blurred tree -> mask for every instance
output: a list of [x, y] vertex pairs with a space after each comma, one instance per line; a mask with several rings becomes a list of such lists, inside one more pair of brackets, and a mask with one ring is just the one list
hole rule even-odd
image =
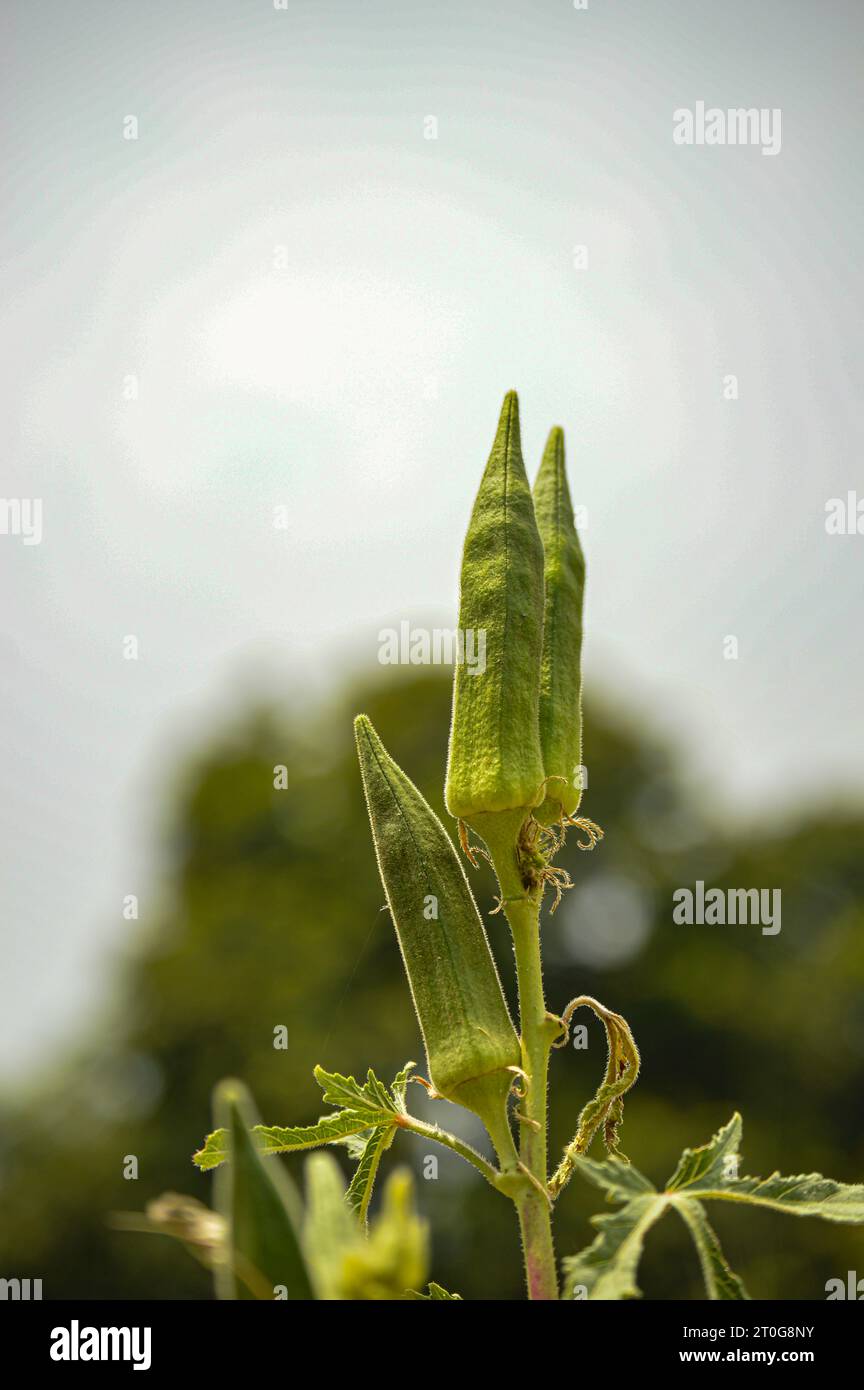
[[[271, 1123], [309, 1123], [321, 1112], [313, 1064], [356, 1074], [370, 1065], [386, 1079], [422, 1049], [374, 861], [351, 735], [351, 715], [365, 708], [396, 758], [442, 816], [450, 683], [442, 673], [410, 670], [363, 682], [324, 709], [247, 711], [175, 776], [165, 837], [169, 889], [156, 926], [119, 965], [113, 1006], [25, 1100], [4, 1103], [0, 1163], [0, 1271], [43, 1279], [45, 1297], [210, 1297], [209, 1276], [170, 1241], [114, 1232], [107, 1223], [111, 1210], [138, 1208], [167, 1188], [209, 1200], [209, 1183], [188, 1160], [210, 1126], [210, 1088], [224, 1074], [242, 1076]], [[607, 831], [594, 854], [580, 854], [573, 836], [562, 859], [577, 883], [543, 929], [548, 1003], [559, 1010], [576, 994], [589, 992], [628, 1017], [643, 1053], [643, 1074], [625, 1106], [624, 1148], [656, 1181], [667, 1177], [683, 1145], [702, 1143], [738, 1107], [745, 1119], [746, 1168], [752, 1172], [821, 1170], [840, 1180], [860, 1181], [864, 1160], [858, 1081], [864, 1060], [864, 818], [826, 814], [797, 828], [736, 834], [686, 798], [671, 752], [593, 703], [585, 719], [589, 783], [583, 809]], [[433, 1277], [469, 1298], [521, 1298], [517, 1234], [510, 1208], [453, 1154], [437, 1151], [437, 1178], [418, 1141], [400, 1135], [392, 1154], [417, 1170], [420, 1206], [433, 1225]], [[826, 1279], [864, 1268], [861, 1235], [852, 1229], [723, 1210], [716, 1218], [727, 1253], [755, 1297], [821, 1298]], [[701, 880], [712, 886], [781, 888], [782, 932], [766, 937], [755, 926], [680, 926], [672, 920], [672, 892]], [[580, 1107], [593, 1091], [606, 1059], [602, 1029], [585, 1015], [589, 1046], [552, 1054], [553, 1154], [571, 1137]], [[701, 1297], [701, 1283], [685, 1232], [665, 1222], [649, 1245], [642, 1284], [651, 1297]], [[573, 1253], [593, 1237], [586, 1218], [600, 1207], [597, 1194], [574, 1181], [558, 1203], [558, 1253]], [[411, 1103], [425, 1117], [446, 1110], [446, 1124], [478, 1142], [472, 1118], [441, 1102], [436, 1109], [416, 1086]], [[487, 926], [512, 1001], [513, 973], [507, 927], [497, 916]], [[493, 906], [493, 881], [484, 869], [471, 874], [484, 912]], [[138, 1181], [122, 1177], [128, 1155], [138, 1157]], [[273, 785], [278, 766], [287, 768], [286, 790]]]

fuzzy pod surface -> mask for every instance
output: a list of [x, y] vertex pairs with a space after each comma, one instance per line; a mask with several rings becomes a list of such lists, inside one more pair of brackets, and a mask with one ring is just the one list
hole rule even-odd
[[456, 668], [445, 796], [449, 814], [469, 822], [475, 815], [534, 807], [542, 799], [544, 774], [539, 732], [539, 689], [543, 631], [543, 550], [521, 451], [518, 398], [512, 390], [505, 397], [493, 446], [474, 505], [464, 545], [460, 585], [460, 632], [473, 634], [475, 649], [485, 651], [484, 670], [461, 661]]
[[580, 804], [582, 789], [582, 759], [581, 656], [583, 625], [582, 615], [585, 578], [585, 560], [576, 528], [565, 466], [563, 431], [557, 427], [551, 429], [534, 488], [534, 507], [544, 550], [544, 631], [540, 678], [539, 724], [546, 785], [546, 797], [534, 815], [544, 825], [573, 814]]
[[366, 715], [355, 719], [357, 749], [379, 870], [399, 942], [425, 1047], [430, 1081], [438, 1094], [498, 1123], [513, 1077], [508, 1068], [521, 1065], [520, 1043], [510, 1017], [484, 927], [461, 864], [445, 829], [424, 798], [387, 752]]

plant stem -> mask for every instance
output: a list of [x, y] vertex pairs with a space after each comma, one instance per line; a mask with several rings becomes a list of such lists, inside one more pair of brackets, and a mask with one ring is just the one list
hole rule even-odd
[[471, 1146], [454, 1135], [420, 1119], [412, 1115], [402, 1118], [398, 1121], [399, 1127], [449, 1148], [475, 1167], [493, 1187], [498, 1187], [498, 1170]]
[[561, 1027], [547, 1014], [543, 991], [539, 922], [540, 894], [528, 895], [521, 882], [513, 840], [507, 835], [488, 835], [485, 825], [482, 830], [493, 860], [513, 938], [517, 970], [523, 1070], [526, 1074], [526, 1094], [519, 1104], [521, 1163], [536, 1181], [514, 1198], [519, 1218], [529, 1298], [536, 1300], [557, 1300], [558, 1287], [551, 1221], [551, 1203], [547, 1196], [547, 1083], [550, 1048]]
[[[549, 1021], [544, 1001], [539, 934], [539, 903], [529, 901], [508, 903], [506, 909], [513, 935], [517, 969], [523, 1066], [528, 1078], [527, 1093], [518, 1110], [525, 1120], [521, 1123], [520, 1160], [545, 1189], [547, 1184], [547, 1093], [549, 1052], [557, 1030]], [[551, 1222], [550, 1201], [533, 1186], [517, 1202], [522, 1238], [529, 1297], [533, 1299], [558, 1299], [558, 1290]]]

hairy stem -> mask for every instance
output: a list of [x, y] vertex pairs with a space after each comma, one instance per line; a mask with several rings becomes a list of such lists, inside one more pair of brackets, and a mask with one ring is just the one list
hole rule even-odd
[[499, 843], [483, 829], [492, 857], [514, 942], [519, 1000], [524, 1094], [516, 1110], [520, 1126], [520, 1162], [535, 1181], [514, 1197], [520, 1222], [528, 1292], [530, 1299], [557, 1300], [558, 1288], [551, 1222], [551, 1204], [547, 1194], [547, 1083], [550, 1048], [561, 1026], [547, 1014], [543, 990], [539, 924], [540, 892], [527, 893], [521, 881], [513, 840], [502, 835]]
[[449, 1148], [474, 1166], [492, 1186], [498, 1187], [499, 1173], [477, 1150], [451, 1133], [440, 1129], [437, 1125], [430, 1124], [411, 1115], [399, 1119], [399, 1127]]

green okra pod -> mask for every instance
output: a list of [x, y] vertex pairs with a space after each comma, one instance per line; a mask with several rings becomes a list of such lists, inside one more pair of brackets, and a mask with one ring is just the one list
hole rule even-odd
[[475, 816], [534, 807], [544, 798], [544, 775], [538, 720], [543, 621], [543, 550], [521, 452], [518, 399], [512, 390], [505, 397], [492, 450], [478, 491], [464, 545], [460, 589], [460, 631], [474, 634], [475, 646], [485, 642], [485, 669], [471, 668], [465, 663], [457, 664], [446, 785], [446, 807], [455, 818], [471, 822]]
[[399, 942], [427, 1054], [429, 1079], [438, 1094], [480, 1114], [495, 1139], [503, 1133], [504, 1107], [514, 1075], [507, 1069], [521, 1065], [521, 1052], [482, 922], [461, 864], [441, 822], [412, 783], [386, 751], [366, 715], [355, 719], [357, 748], [379, 869]]
[[582, 735], [581, 680], [582, 615], [585, 574], [585, 560], [575, 525], [565, 466], [563, 431], [557, 427], [551, 429], [534, 489], [534, 507], [544, 550], [544, 633], [540, 677], [539, 727], [546, 783], [544, 803], [533, 814], [544, 825], [576, 813], [582, 794]]

